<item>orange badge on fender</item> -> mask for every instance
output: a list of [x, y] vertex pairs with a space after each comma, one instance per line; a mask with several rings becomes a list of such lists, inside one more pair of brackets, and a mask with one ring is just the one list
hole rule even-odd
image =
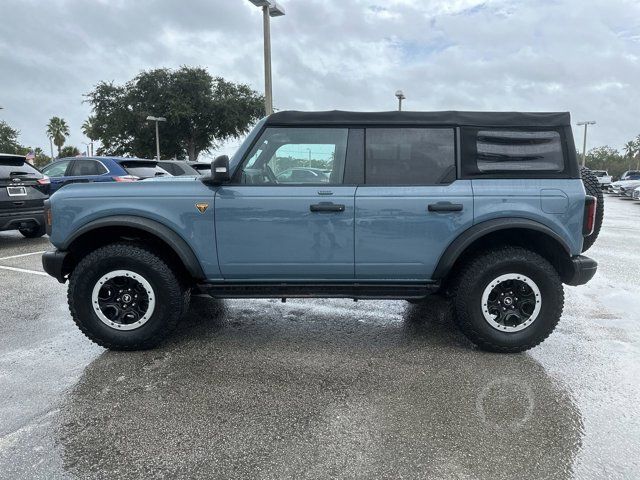
[[207, 209], [209, 205], [206, 203], [196, 203], [195, 205], [197, 209], [198, 209], [200, 213], [204, 213]]

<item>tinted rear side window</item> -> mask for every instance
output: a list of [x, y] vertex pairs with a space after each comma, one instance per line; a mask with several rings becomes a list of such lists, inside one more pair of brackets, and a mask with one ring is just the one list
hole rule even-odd
[[455, 179], [455, 136], [453, 128], [366, 128], [366, 152], [365, 183], [380, 185], [432, 185], [449, 183]]
[[94, 176], [101, 175], [108, 172], [107, 170], [100, 162], [92, 160], [76, 160], [70, 170], [69, 176]]
[[552, 172], [564, 172], [563, 148], [559, 132], [553, 131], [478, 130], [476, 138], [476, 164], [479, 171], [485, 173], [523, 171]]
[[127, 172], [128, 174], [136, 176], [140, 178], [146, 178], [165, 175], [168, 175], [168, 172], [160, 167], [154, 162], [141, 162], [138, 161], [134, 162], [122, 162], [121, 165]]
[[41, 176], [40, 172], [20, 158], [16, 159], [8, 157], [0, 158], [0, 178], [10, 178], [14, 176]]

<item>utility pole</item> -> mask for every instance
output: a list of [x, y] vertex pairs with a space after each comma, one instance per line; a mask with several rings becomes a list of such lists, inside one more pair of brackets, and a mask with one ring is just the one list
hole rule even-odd
[[49, 137], [50, 141], [51, 160], [52, 161], [54, 160], [53, 145], [52, 139], [53, 138]]
[[271, 63], [271, 50], [270, 27], [270, 17], [276, 17], [285, 15], [284, 8], [279, 5], [273, 0], [248, 0], [254, 5], [262, 8], [263, 15], [264, 57], [265, 92], [265, 107], [266, 115], [273, 114], [272, 74]]
[[576, 123], [579, 126], [584, 126], [583, 148], [582, 161], [582, 166], [585, 167], [586, 165], [586, 149], [587, 133], [588, 125], [594, 125], [597, 123], [594, 121], [584, 121]]
[[402, 101], [406, 98], [402, 90], [397, 90], [395, 93], [395, 95], [398, 99], [398, 111], [402, 111]]

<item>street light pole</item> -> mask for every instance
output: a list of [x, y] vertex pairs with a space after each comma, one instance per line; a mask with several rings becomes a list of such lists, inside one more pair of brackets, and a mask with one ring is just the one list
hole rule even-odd
[[402, 111], [402, 101], [406, 98], [402, 90], [397, 90], [395, 94], [395, 95], [398, 99], [398, 111]]
[[265, 92], [265, 111], [267, 116], [273, 113], [272, 73], [271, 62], [271, 51], [270, 28], [270, 17], [285, 16], [285, 10], [273, 0], [248, 0], [254, 5], [262, 8], [263, 15], [264, 57]]
[[271, 55], [270, 26], [269, 6], [266, 5], [262, 7], [263, 13], [263, 24], [264, 46], [264, 58], [265, 92], [265, 107], [266, 115], [273, 114], [272, 86]]
[[156, 149], [157, 153], [156, 157], [157, 161], [160, 161], [160, 152], [159, 135], [159, 131], [158, 122], [166, 122], [166, 118], [164, 117], [159, 117], [149, 116], [145, 119], [148, 121], [154, 121], [155, 123], [156, 145]]
[[582, 167], [586, 167], [586, 149], [587, 133], [588, 125], [594, 125], [597, 123], [594, 121], [583, 121], [576, 124], [579, 126], [584, 126], [583, 148], [582, 161]]

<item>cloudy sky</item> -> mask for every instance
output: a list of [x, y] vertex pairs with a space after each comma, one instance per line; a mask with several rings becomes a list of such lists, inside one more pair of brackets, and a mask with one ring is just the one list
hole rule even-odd
[[[281, 0], [287, 14], [272, 21], [274, 104], [277, 109], [321, 110], [325, 109], [388, 110], [396, 108], [395, 89], [404, 89], [407, 110], [570, 110], [575, 121], [588, 119], [599, 122], [590, 132], [589, 146], [608, 144], [618, 148], [640, 132], [640, 0]], [[82, 97], [100, 80], [125, 82], [141, 70], [159, 67], [204, 66], [213, 74], [263, 90], [261, 12], [246, 0], [0, 0], [0, 107], [0, 117], [21, 131], [20, 142], [49, 149], [44, 127], [51, 115], [63, 116], [71, 126], [70, 143], [83, 149], [80, 127], [90, 112]], [[230, 154], [236, 142], [232, 142], [222, 150]]]

